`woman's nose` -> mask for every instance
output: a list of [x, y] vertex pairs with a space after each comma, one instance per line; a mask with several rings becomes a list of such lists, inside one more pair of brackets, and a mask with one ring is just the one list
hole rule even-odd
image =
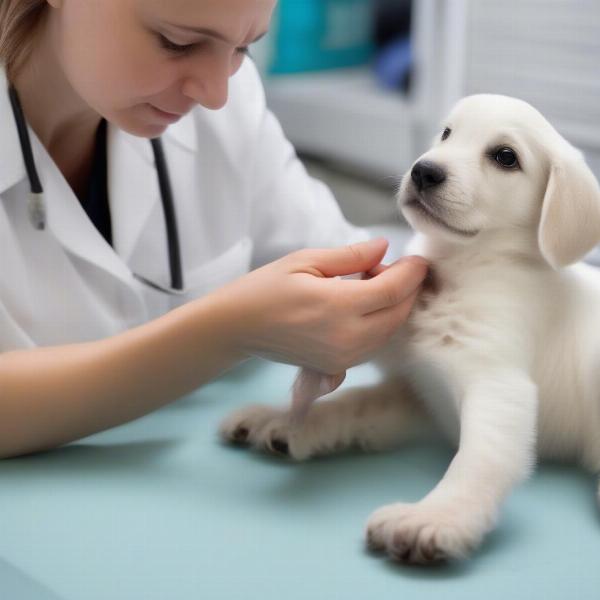
[[216, 110], [221, 108], [226, 104], [228, 97], [228, 84], [231, 71], [229, 62], [222, 64], [219, 63], [205, 64], [192, 69], [185, 78], [182, 85], [182, 93], [195, 102], [209, 109]]

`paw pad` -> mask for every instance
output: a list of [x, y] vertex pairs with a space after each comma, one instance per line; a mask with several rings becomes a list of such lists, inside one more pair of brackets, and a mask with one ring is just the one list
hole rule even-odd
[[274, 438], [269, 443], [269, 448], [275, 453], [286, 457], [290, 455], [289, 450], [289, 446], [287, 441], [278, 438]]

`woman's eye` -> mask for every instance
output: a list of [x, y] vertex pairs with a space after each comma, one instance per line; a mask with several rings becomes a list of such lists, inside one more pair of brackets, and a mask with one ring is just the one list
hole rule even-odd
[[441, 141], [443, 141], [447, 139], [450, 135], [451, 134], [451, 130], [450, 129], [446, 127], [443, 132], [441, 136]]
[[179, 54], [184, 54], [189, 53], [197, 45], [195, 44], [180, 45], [173, 42], [163, 35], [159, 33], [159, 39], [162, 47], [171, 52]]
[[[167, 50], [172, 53], [181, 55], [188, 54], [198, 47], [198, 43], [182, 45], [177, 44], [173, 42], [162, 34], [158, 35], [161, 46]], [[249, 49], [247, 45], [243, 47], [239, 47], [235, 49], [236, 54], [247, 55], [249, 54]]]
[[507, 168], [514, 168], [518, 166], [518, 162], [517, 157], [514, 151], [507, 147], [503, 147], [498, 150], [495, 155], [495, 159], [502, 167]]

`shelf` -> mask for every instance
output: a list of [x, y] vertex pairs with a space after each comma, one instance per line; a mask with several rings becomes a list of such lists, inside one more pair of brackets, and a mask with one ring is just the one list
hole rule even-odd
[[344, 162], [364, 171], [379, 176], [397, 175], [405, 170], [412, 161], [412, 111], [410, 103], [401, 94], [379, 88], [369, 70], [365, 68], [273, 77], [266, 80], [267, 104], [278, 117], [287, 136], [299, 151], [334, 160]]

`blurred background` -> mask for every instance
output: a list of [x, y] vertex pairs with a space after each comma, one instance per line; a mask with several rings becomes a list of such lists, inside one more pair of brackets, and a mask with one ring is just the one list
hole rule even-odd
[[541, 111], [568, 140], [583, 151], [596, 176], [600, 178], [600, 0], [367, 0], [280, 0], [269, 35], [250, 49], [264, 77], [268, 102], [309, 170], [331, 186], [346, 216], [354, 223], [365, 225], [399, 222], [393, 198], [397, 178], [429, 145], [448, 109], [462, 96], [480, 92], [505, 93], [528, 101]]

